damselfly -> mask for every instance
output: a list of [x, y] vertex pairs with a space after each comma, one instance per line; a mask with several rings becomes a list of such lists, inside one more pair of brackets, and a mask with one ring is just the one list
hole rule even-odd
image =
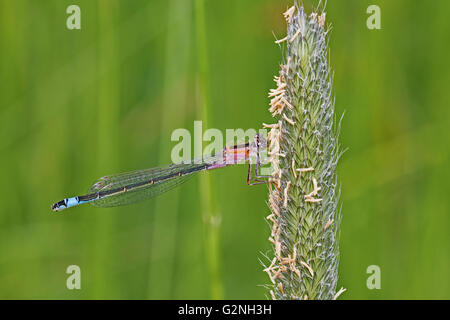
[[[248, 162], [248, 167], [247, 184], [251, 185], [265, 183], [264, 176], [260, 175], [259, 171], [262, 163], [260, 153], [262, 150], [266, 149], [266, 140], [261, 135], [256, 134], [254, 141], [230, 147], [225, 147], [222, 151], [215, 155], [210, 156], [199, 161], [191, 161], [178, 164], [173, 164], [166, 167], [161, 167], [135, 171], [116, 175], [111, 175], [100, 178], [90, 188], [88, 194], [64, 199], [52, 205], [52, 210], [59, 211], [85, 203], [89, 203], [96, 207], [111, 207], [125, 205], [147, 199], [161, 194], [183, 183], [195, 173], [202, 171], [215, 169], [225, 167], [230, 165]], [[255, 164], [254, 171], [255, 177], [252, 177], [252, 159], [255, 159]]]

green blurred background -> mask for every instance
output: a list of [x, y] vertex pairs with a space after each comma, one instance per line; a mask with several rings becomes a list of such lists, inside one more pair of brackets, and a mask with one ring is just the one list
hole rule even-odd
[[[285, 22], [281, 14], [293, 1], [257, 0], [136, 0], [130, 1], [0, 0], [0, 298], [7, 299], [201, 299], [219, 298], [240, 299], [265, 299], [267, 291], [261, 286], [269, 281], [260, 264], [264, 252], [270, 254], [267, 197], [267, 186], [247, 187], [245, 166], [228, 168], [197, 177], [161, 197], [132, 206], [110, 209], [82, 206], [57, 215], [50, 210], [51, 203], [84, 192], [95, 179], [103, 175], [170, 163], [171, 131], [181, 127], [193, 130], [193, 120], [205, 120], [204, 128], [260, 128], [262, 122], [271, 123], [267, 95], [281, 60], [280, 50], [272, 41], [285, 35]], [[342, 193], [341, 257], [339, 287], [348, 288], [342, 299], [363, 299], [450, 298], [450, 226], [448, 186], [450, 73], [450, 18], [450, 2], [352, 0], [328, 2], [327, 21], [333, 24], [330, 43], [337, 114], [345, 111], [340, 142], [348, 148], [339, 165]], [[66, 267], [77, 264], [81, 268], [82, 290], [66, 289]], [[82, 30], [66, 29], [66, 8], [71, 4], [80, 5]], [[382, 30], [368, 30], [366, 9], [371, 3], [381, 6]], [[381, 290], [367, 290], [368, 265], [381, 266]], [[205, 196], [214, 212], [202, 213]], [[212, 187], [205, 195], [202, 179]], [[313, 1], [303, 1], [310, 13]], [[209, 215], [221, 216], [210, 223]]]

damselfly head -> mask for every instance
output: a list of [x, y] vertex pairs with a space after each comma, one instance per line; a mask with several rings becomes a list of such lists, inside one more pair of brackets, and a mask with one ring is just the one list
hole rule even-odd
[[260, 134], [256, 134], [255, 137], [255, 142], [259, 149], [261, 150], [266, 149], [267, 145], [267, 142], [265, 138]]

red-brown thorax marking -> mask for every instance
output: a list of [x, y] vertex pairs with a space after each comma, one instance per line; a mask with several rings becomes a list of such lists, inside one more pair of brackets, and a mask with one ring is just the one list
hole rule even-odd
[[232, 163], [236, 163], [240, 161], [247, 161], [249, 158], [250, 152], [248, 144], [244, 144], [246, 145], [238, 145], [231, 147], [226, 147], [223, 152], [223, 156], [227, 163], [231, 163], [229, 162], [232, 161]]

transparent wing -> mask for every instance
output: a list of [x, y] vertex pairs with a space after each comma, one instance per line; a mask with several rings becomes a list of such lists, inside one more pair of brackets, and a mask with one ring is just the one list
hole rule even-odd
[[[204, 164], [175, 164], [162, 168], [154, 168], [113, 175], [106, 176], [99, 179], [89, 188], [89, 193], [93, 194], [98, 192], [118, 189], [153, 180], [155, 180], [154, 184], [150, 184], [136, 188], [131, 188], [124, 192], [118, 192], [92, 201], [91, 204], [96, 207], [110, 207], [126, 205], [154, 197], [163, 193], [181, 184], [189, 179], [197, 171], [189, 172], [189, 170], [194, 170], [204, 167]], [[181, 176], [175, 175], [180, 172], [184, 173]]]

